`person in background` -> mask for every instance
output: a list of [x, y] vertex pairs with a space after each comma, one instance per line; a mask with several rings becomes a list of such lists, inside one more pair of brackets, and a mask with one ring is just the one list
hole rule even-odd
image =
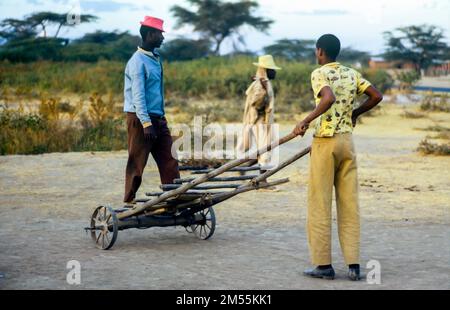
[[[246, 99], [243, 118], [243, 133], [239, 140], [237, 147], [238, 154], [242, 155], [252, 149], [259, 149], [272, 143], [274, 134], [273, 135], [274, 114], [275, 98], [271, 80], [276, 79], [276, 70], [282, 70], [275, 63], [271, 55], [259, 56], [259, 62], [253, 64], [258, 67], [253, 81], [246, 91]], [[267, 152], [258, 157], [257, 161], [260, 166], [261, 172], [263, 172], [271, 167], [271, 152]]]

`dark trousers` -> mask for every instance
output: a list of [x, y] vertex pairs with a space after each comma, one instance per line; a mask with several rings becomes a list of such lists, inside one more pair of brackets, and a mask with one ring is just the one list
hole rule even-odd
[[126, 170], [126, 176], [124, 202], [130, 202], [135, 198], [142, 181], [143, 172], [148, 160], [149, 153], [151, 153], [157, 164], [162, 184], [171, 184], [175, 179], [180, 177], [178, 166], [178, 162], [172, 155], [171, 150], [173, 141], [165, 118], [152, 118], [152, 123], [157, 133], [157, 139], [146, 141], [144, 138], [143, 127], [135, 113], [127, 113], [128, 143], [128, 151], [129, 155]]

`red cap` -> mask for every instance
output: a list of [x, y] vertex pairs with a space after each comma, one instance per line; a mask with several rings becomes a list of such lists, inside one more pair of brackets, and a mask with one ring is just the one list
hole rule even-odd
[[158, 18], [153, 17], [149, 16], [145, 16], [144, 19], [144, 21], [140, 22], [141, 25], [153, 28], [161, 31], [164, 32], [163, 25], [164, 21]]

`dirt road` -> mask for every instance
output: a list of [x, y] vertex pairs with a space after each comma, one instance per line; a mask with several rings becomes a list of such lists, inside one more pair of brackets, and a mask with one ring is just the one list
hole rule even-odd
[[[280, 187], [278, 192], [253, 192], [241, 195], [216, 207], [218, 225], [214, 237], [208, 241], [200, 241], [180, 228], [160, 228], [119, 232], [118, 241], [110, 252], [97, 250], [83, 230], [94, 208], [102, 203], [120, 206], [123, 189], [123, 177], [127, 152], [50, 154], [34, 156], [0, 156], [0, 289], [7, 289], [308, 289], [449, 289], [450, 271], [450, 157], [421, 156], [413, 151], [426, 133], [414, 129], [428, 126], [432, 123], [449, 124], [449, 114], [434, 114], [425, 119], [405, 119], [400, 116], [402, 109], [386, 107], [381, 116], [366, 119], [356, 130], [355, 135], [360, 170], [362, 231], [362, 266], [373, 259], [381, 263], [381, 285], [370, 285], [363, 281], [355, 283], [346, 280], [345, 270], [334, 225], [333, 230], [333, 257], [338, 279], [331, 281], [314, 280], [302, 277], [302, 271], [309, 266], [305, 229], [306, 200], [308, 159], [304, 158], [276, 176], [292, 178], [290, 183]], [[66, 283], [66, 265], [69, 260], [78, 260], [81, 264], [81, 284], [74, 286]], [[154, 163], [150, 162], [144, 177], [144, 190], [156, 190], [158, 178]], [[284, 157], [309, 144], [311, 137], [283, 146], [281, 153]], [[286, 132], [291, 126], [286, 125], [282, 127]]]

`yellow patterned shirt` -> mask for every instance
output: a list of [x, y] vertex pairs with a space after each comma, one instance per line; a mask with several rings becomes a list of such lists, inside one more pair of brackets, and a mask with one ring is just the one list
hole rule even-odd
[[320, 98], [319, 93], [323, 87], [328, 86], [331, 88], [336, 98], [335, 102], [328, 111], [323, 114], [317, 119], [314, 136], [319, 137], [331, 137], [336, 133], [351, 133], [353, 129], [351, 118], [355, 100], [357, 96], [362, 95], [371, 84], [367, 80], [363, 79], [360, 73], [353, 69], [344, 66], [337, 62], [333, 62], [325, 65], [315, 70], [311, 75], [311, 82], [314, 94], [316, 105], [320, 103]]

